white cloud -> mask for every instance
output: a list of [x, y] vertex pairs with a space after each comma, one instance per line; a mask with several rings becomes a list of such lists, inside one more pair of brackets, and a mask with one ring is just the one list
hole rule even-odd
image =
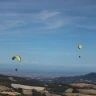
[[25, 25], [25, 22], [24, 21], [16, 20], [6, 20], [8, 21], [3, 21], [0, 25], [0, 30], [3, 30], [11, 28], [18, 27]]
[[[15, 13], [12, 13], [0, 14], [0, 17], [3, 18], [3, 19], [4, 20], [0, 19], [1, 20], [0, 25], [0, 30], [5, 30], [5, 33], [1, 33], [4, 34], [15, 34], [20, 33], [19, 28], [22, 27], [26, 27], [27, 29], [27, 26], [30, 26], [29, 30], [31, 28], [33, 30], [48, 29], [55, 29], [60, 27], [64, 25], [64, 21], [62, 17], [61, 19], [61, 15], [60, 12], [50, 12], [45, 10], [38, 13], [34, 13], [28, 14], [27, 13], [25, 14], [21, 13], [23, 14], [17, 13], [19, 14]], [[11, 28], [16, 28], [17, 31], [14, 30], [14, 32], [6, 32], [6, 29], [13, 29]], [[26, 29], [24, 30], [28, 31]], [[29, 32], [25, 32], [27, 33]]]
[[89, 16], [90, 17], [86, 16], [68, 16], [67, 18], [68, 24], [70, 27], [75, 28], [79, 28], [92, 29], [96, 29], [96, 22], [95, 24], [96, 19], [94, 17], [92, 18]]
[[[92, 25], [87, 26], [85, 21], [83, 20], [86, 20], [91, 19], [85, 16], [73, 16], [66, 14], [66, 11], [65, 13], [59, 12], [62, 10], [56, 11], [52, 11], [42, 10], [42, 11], [35, 13], [13, 13], [9, 12], [11, 13], [5, 13], [7, 14], [1, 13], [0, 16], [1, 20], [0, 25], [0, 32], [1, 30], [0, 34], [8, 34], [6, 35], [10, 34], [8, 35], [13, 34], [19, 34], [26, 33], [30, 32], [28, 30], [43, 30], [54, 29], [59, 28], [64, 26], [69, 25], [69, 27], [70, 29], [70, 26], [75, 27], [75, 28], [78, 27], [84, 28], [95, 29], [95, 25], [92, 26]], [[7, 29], [13, 29], [11, 28], [15, 28], [17, 29], [11, 32], [6, 32], [6, 28]], [[19, 29], [21, 26], [22, 28], [20, 29], [25, 30], [21, 32]], [[2, 33], [2, 30], [5, 30], [5, 32]], [[85, 26], [81, 25], [84, 23], [85, 23]], [[28, 27], [30, 26], [30, 28], [26, 28]], [[78, 23], [80, 22], [81, 24]], [[33, 32], [35, 31], [31, 31]]]
[[[5, 2], [2, 2], [0, 7], [2, 10], [2, 11], [4, 10], [0, 15], [0, 20], [2, 21], [0, 25], [0, 29], [6, 30], [5, 29], [17, 27], [19, 28], [21, 26], [28, 26], [28, 23], [30, 26], [33, 25], [32, 29], [39, 29], [37, 30], [44, 29], [54, 29], [59, 28], [63, 26], [68, 22], [70, 23], [70, 21], [73, 19], [71, 18], [66, 18], [67, 16], [71, 16], [73, 15], [78, 16], [78, 15], [82, 16], [86, 15], [84, 16], [90, 16], [85, 14], [91, 14], [92, 17], [95, 13], [96, 14], [95, 10], [96, 8], [94, 1], [90, 3], [89, 4], [90, 0], [88, 0], [88, 2], [85, 1], [87, 0], [82, 1], [80, 0], [76, 1], [78, 0], [61, 0], [60, 2], [58, 1], [52, 0], [54, 1], [48, 0], [49, 1], [44, 0], [39, 2], [31, 1], [28, 2], [24, 0], [24, 3], [20, 2], [22, 1], [17, 2], [19, 1], [6, 2], [6, 5], [9, 5], [7, 6], [5, 6]], [[17, 10], [15, 11], [19, 13], [14, 13], [13, 14], [14, 10]], [[32, 13], [33, 10], [38, 13]], [[36, 11], [41, 10], [43, 11], [38, 12]], [[63, 16], [61, 17], [62, 14], [61, 11], [63, 12]], [[73, 25], [74, 21], [74, 20], [71, 22]], [[47, 9], [47, 10], [43, 10], [41, 9], [45, 9], [43, 8]], [[7, 12], [5, 12], [5, 10], [6, 8]], [[49, 10], [52, 10], [50, 11], [46, 11]], [[36, 25], [34, 28], [35, 23]], [[66, 17], [64, 16], [65, 14], [66, 16]], [[71, 13], [72, 10], [72, 15]], [[5, 15], [4, 12], [6, 13]], [[9, 21], [7, 22], [4, 21]], [[16, 7], [17, 6], [19, 7]], [[25, 10], [27, 11], [24, 11]], [[53, 11], [54, 10], [56, 11]], [[71, 20], [68, 20], [69, 19]], [[38, 27], [39, 26], [41, 27]]]
[[41, 20], [45, 20], [49, 18], [53, 17], [61, 13], [59, 12], [49, 12], [46, 10], [42, 11], [39, 15]]
[[[55, 29], [56, 28], [62, 27], [64, 25], [64, 21], [63, 20], [57, 20], [53, 22], [49, 22], [47, 21], [45, 22], [46, 26], [43, 29]], [[41, 29], [42, 29], [42, 28]]]

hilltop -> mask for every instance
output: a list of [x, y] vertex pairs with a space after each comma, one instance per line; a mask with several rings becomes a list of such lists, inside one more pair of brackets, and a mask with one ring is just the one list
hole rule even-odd
[[85, 82], [95, 84], [96, 82], [96, 73], [94, 72], [84, 75], [78, 76], [71, 76], [63, 77], [63, 76], [52, 79], [52, 82], [55, 82], [53, 81], [58, 82], [67, 83], [68, 84], [76, 82]]

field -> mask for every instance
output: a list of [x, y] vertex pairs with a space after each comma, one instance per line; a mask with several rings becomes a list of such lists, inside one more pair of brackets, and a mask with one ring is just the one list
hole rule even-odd
[[11, 89], [5, 86], [0, 86], [0, 92], [5, 91], [9, 91]]
[[21, 93], [15, 92], [0, 92], [2, 94], [8, 94], [12, 96], [16, 96], [20, 94]]
[[23, 89], [23, 94], [32, 94], [32, 90], [30, 89]]
[[81, 88], [86, 87], [90, 87], [96, 89], [96, 85], [84, 83], [75, 83], [71, 84], [72, 86], [81, 87]]
[[30, 86], [18, 84], [12, 84], [10, 85], [14, 88], [20, 88], [29, 90], [32, 89], [30, 90], [34, 89], [38, 91], [42, 91], [46, 88], [44, 87], [40, 87], [34, 86]]

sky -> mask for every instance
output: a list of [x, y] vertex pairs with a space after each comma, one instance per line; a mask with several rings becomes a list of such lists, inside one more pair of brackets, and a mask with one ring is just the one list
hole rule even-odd
[[[18, 68], [22, 70], [33, 72], [41, 71], [44, 72], [67, 72], [90, 72], [95, 71], [96, 65], [96, 0], [0, 0], [0, 70], [6, 71], [7, 70], [14, 70], [14, 68]], [[20, 55], [22, 59], [20, 63], [16, 60], [12, 60], [12, 56], [14, 56], [15, 55]], [[82, 49], [80, 50], [77, 48], [78, 44], [82, 44]], [[80, 54], [81, 58], [77, 58]]]

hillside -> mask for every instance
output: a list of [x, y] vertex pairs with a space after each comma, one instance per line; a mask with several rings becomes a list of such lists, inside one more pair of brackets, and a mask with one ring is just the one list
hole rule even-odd
[[89, 80], [96, 81], [96, 73], [92, 73], [94, 72], [90, 73], [81, 77], [81, 78], [85, 80]]
[[75, 76], [63, 77], [59, 77], [52, 79], [52, 82], [60, 82], [70, 84], [68, 83], [81, 82], [85, 82], [89, 83], [96, 84], [96, 73], [89, 73], [89, 74], [81, 76]]
[[[60, 77], [51, 79], [47, 78], [44, 82], [44, 78], [43, 80], [33, 79], [25, 77], [23, 77], [9, 76], [0, 74], [0, 94], [6, 94], [10, 94], [10, 96], [18, 96], [16, 95], [21, 94], [21, 96], [28, 96], [26, 95], [30, 96], [27, 94], [31, 94], [29, 95], [32, 96], [32, 94], [42, 94], [37, 96], [51, 96], [49, 95], [56, 96], [74, 96], [72, 95], [77, 96], [79, 94], [81, 96], [96, 96], [96, 87], [95, 83], [96, 79], [96, 73], [90, 73], [82, 76], [74, 76], [64, 77]], [[45, 93], [46, 95], [43, 94]], [[38, 95], [33, 95], [36, 96]], [[4, 95], [0, 95], [2, 96]]]

